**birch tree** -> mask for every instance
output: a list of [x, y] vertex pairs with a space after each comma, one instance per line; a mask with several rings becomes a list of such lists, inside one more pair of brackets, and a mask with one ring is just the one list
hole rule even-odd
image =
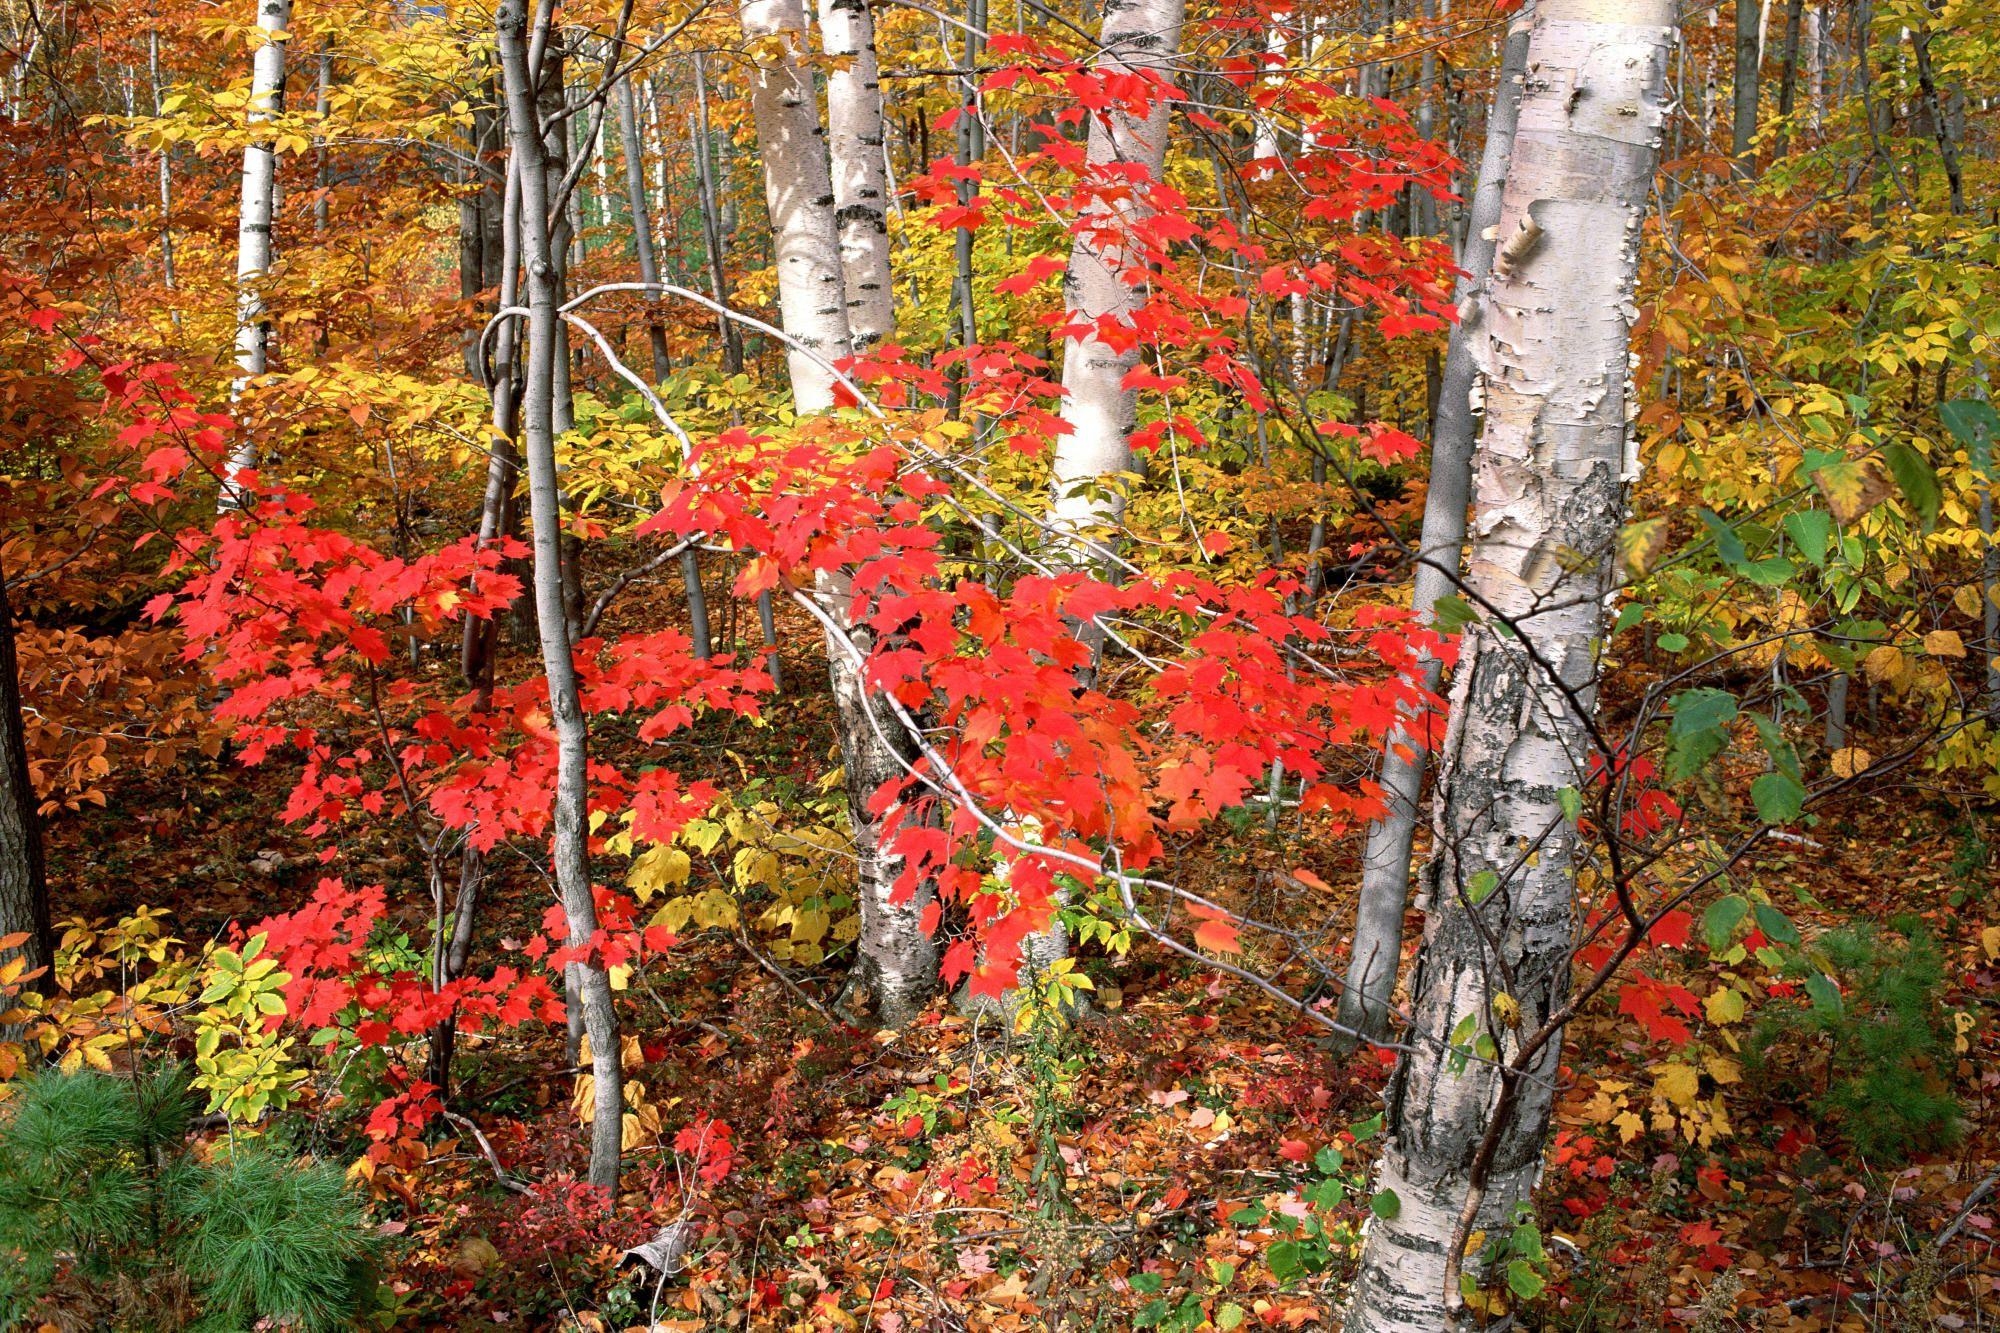
[[[1123, 519], [1124, 487], [1134, 466], [1130, 438], [1136, 419], [1137, 393], [1124, 384], [1142, 352], [1135, 338], [1103, 336], [1109, 326], [1131, 327], [1149, 297], [1149, 286], [1135, 270], [1146, 262], [1132, 234], [1150, 212], [1143, 182], [1159, 180], [1164, 169], [1171, 108], [1163, 85], [1140, 117], [1118, 106], [1092, 117], [1086, 145], [1086, 179], [1101, 179], [1110, 168], [1135, 173], [1140, 186], [1093, 195], [1079, 220], [1064, 278], [1067, 339], [1064, 345], [1062, 419], [1071, 429], [1057, 438], [1052, 463], [1051, 526], [1067, 543], [1067, 558], [1078, 564], [1110, 564], [1110, 534]], [[1105, 9], [1095, 71], [1106, 78], [1148, 77], [1168, 85], [1186, 11], [1185, 0], [1135, 0]], [[1022, 975], [1043, 973], [1068, 951], [1067, 932], [1059, 919], [1022, 942]], [[1078, 630], [1094, 648], [1101, 647], [1102, 632], [1085, 625]]]
[[[822, 360], [840, 357], [855, 347], [832, 200], [835, 196], [810, 73], [799, 59], [806, 49], [806, 18], [802, 0], [748, 0], [739, 9], [743, 30], [758, 58], [751, 79], [751, 100], [761, 153], [790, 375], [796, 408], [802, 415], [823, 412], [834, 406], [833, 380]], [[868, 688], [861, 667], [874, 639], [851, 615], [855, 592], [845, 575], [826, 574], [817, 581], [816, 597], [842, 632], [827, 631], [827, 647], [856, 857], [861, 926], [855, 968], [842, 1004], [856, 1015], [897, 1028], [914, 1018], [937, 984], [936, 946], [920, 925], [927, 889], [898, 902], [894, 889], [902, 861], [883, 852], [898, 813], [873, 813], [871, 799], [883, 783], [904, 777], [911, 744], [894, 712]]]
[[[287, 48], [291, 18], [291, 0], [260, 0], [257, 19], [261, 42], [254, 55], [246, 119], [254, 138], [244, 147], [238, 227], [236, 363], [237, 373], [232, 385], [232, 402], [267, 371], [270, 331], [263, 290], [273, 263], [273, 229], [276, 194], [275, 152], [273, 144], [255, 139], [256, 131], [283, 109]], [[238, 479], [258, 466], [256, 441], [246, 432], [226, 459], [218, 501], [219, 512], [239, 508], [247, 498]]]
[[890, 336], [896, 328], [886, 208], [886, 166], [883, 141], [883, 113], [870, 0], [819, 0], [819, 16], [826, 55], [839, 61], [826, 73], [828, 138], [832, 192], [851, 343], [858, 352]]
[[1593, 750], [1596, 670], [1631, 464], [1627, 409], [1628, 347], [1642, 223], [1668, 103], [1667, 78], [1678, 9], [1668, 0], [1542, 0], [1532, 21], [1518, 127], [1502, 208], [1480, 350], [1487, 385], [1485, 425], [1474, 474], [1475, 517], [1467, 596], [1485, 615], [1465, 632], [1442, 756], [1426, 929], [1413, 980], [1410, 1043], [1389, 1085], [1380, 1185], [1397, 1203], [1370, 1223], [1347, 1333], [1434, 1333], [1474, 1326], [1458, 1281], [1471, 1232], [1500, 1235], [1541, 1174], [1570, 981], [1578, 828], [1564, 806], [1586, 787]]
[[[1103, 324], [1130, 326], [1149, 296], [1145, 282], [1132, 282], [1133, 255], [1125, 239], [1149, 209], [1140, 191], [1093, 198], [1080, 221], [1063, 283], [1069, 336], [1064, 348], [1062, 381], [1065, 392], [1062, 416], [1071, 431], [1058, 439], [1053, 460], [1053, 516], [1057, 526], [1073, 536], [1079, 550], [1088, 550], [1091, 536], [1119, 523], [1124, 507], [1118, 479], [1132, 470], [1131, 438], [1138, 396], [1123, 383], [1141, 354], [1135, 341], [1120, 338], [1118, 347], [1099, 334]], [[1106, 8], [1095, 71], [1107, 77], [1146, 75], [1168, 82], [1186, 12], [1185, 0], [1135, 0]], [[1086, 172], [1095, 175], [1119, 163], [1144, 173], [1143, 180], [1159, 180], [1164, 167], [1170, 116], [1169, 102], [1161, 95], [1142, 118], [1118, 108], [1092, 118], [1087, 141]]]
[[[1529, 33], [1526, 17], [1516, 17], [1505, 39], [1477, 184], [1470, 206], [1457, 296], [1460, 319], [1451, 336], [1442, 373], [1433, 431], [1427, 494], [1412, 594], [1412, 611], [1426, 619], [1459, 578], [1477, 424], [1471, 399], [1476, 376], [1475, 342], [1483, 336], [1487, 288], [1523, 84]], [[1399, 967], [1413, 841], [1427, 757], [1408, 734], [1397, 732], [1385, 746], [1380, 779], [1389, 813], [1370, 827], [1364, 853], [1352, 952], [1338, 1012], [1342, 1025], [1373, 1038], [1383, 1036]], [[1425, 659], [1424, 688], [1437, 690], [1442, 666], [1433, 658]]]
[[[526, 0], [503, 0], [495, 19], [520, 196], [521, 256], [526, 273], [528, 310], [520, 417], [532, 521], [533, 589], [552, 727], [557, 739], [558, 765], [553, 807], [553, 867], [570, 949], [586, 950], [598, 929], [588, 855], [588, 739], [564, 604], [561, 543], [561, 499], [554, 452], [557, 379], [560, 367], [558, 270], [551, 242], [549, 178], [527, 39]], [[603, 963], [592, 955], [570, 965], [569, 1004], [579, 1009], [589, 1038], [594, 1097], [589, 1174], [590, 1183], [616, 1192], [623, 1112], [620, 1052], [611, 989]], [[546, 44], [555, 0], [541, 0], [534, 43], [539, 52]]]

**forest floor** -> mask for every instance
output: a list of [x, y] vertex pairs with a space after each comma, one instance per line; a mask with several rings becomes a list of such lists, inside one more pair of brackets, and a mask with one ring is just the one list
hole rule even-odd
[[[617, 1215], [572, 1184], [584, 1157], [560, 1032], [531, 1028], [462, 1041], [454, 1121], [433, 1123], [418, 1151], [383, 1163], [371, 1179], [399, 1302], [394, 1326], [990, 1330], [1334, 1326], [1371, 1202], [1366, 1180], [1389, 1059], [1329, 1050], [1316, 1026], [1224, 975], [1147, 948], [1086, 961], [1095, 1003], [1073, 1023], [1019, 1035], [939, 1005], [906, 1032], [870, 1035], [826, 1020], [840, 960], [784, 984], [727, 931], [692, 933], [625, 1004], [634, 1068], [660, 1118], [655, 1142], [630, 1152]], [[1876, 1168], [1809, 1110], [1843, 1067], [1830, 1039], [1782, 1035], [1755, 1059], [1757, 1016], [1784, 1012], [1787, 983], [1767, 976], [1742, 988], [1761, 1006], [1742, 1019], [1708, 1006], [1687, 1019], [1688, 1040], [1661, 1042], [1604, 998], [1568, 1032], [1557, 1144], [1540, 1200], [1547, 1287], [1522, 1307], [1526, 1327], [1557, 1329], [1921, 1330], [1999, 1327], [2000, 1024], [1993, 1021], [2000, 898], [1975, 821], [1913, 784], [1829, 811], [1808, 839], [1768, 844], [1736, 873], [1786, 907], [1807, 938], [1852, 922], [1913, 913], [1937, 941], [1943, 976], [1930, 998], [1957, 1049], [1920, 1077], [1956, 1097], [1967, 1118], [1957, 1144]], [[177, 934], [192, 942], [299, 904], [322, 873], [409, 887], [404, 923], [415, 938], [428, 929], [420, 876], [397, 846], [345, 847], [333, 866], [276, 817], [285, 783], [223, 766], [126, 781], [110, 808], [62, 820], [50, 851], [62, 914], [105, 918], [144, 903], [171, 908]], [[1352, 908], [1353, 839], [1315, 844], [1309, 828], [1266, 834], [1261, 816], [1175, 851], [1189, 885], [1337, 940]], [[488, 959], [532, 933], [545, 905], [525, 873], [503, 869], [480, 938]], [[1649, 968], [1696, 999], [1730, 989], [1741, 970], [1693, 946], [1656, 952]], [[660, 1284], [616, 1255], [684, 1219], [685, 1265]], [[357, 1107], [328, 1096], [317, 1109], [326, 1151], [355, 1158]], [[1286, 873], [1303, 865], [1331, 889], [1320, 894]], [[498, 1166], [534, 1186], [526, 1195], [501, 1188]], [[744, 733], [731, 744], [780, 744], [773, 732]], [[763, 758], [805, 768], [796, 750]]]

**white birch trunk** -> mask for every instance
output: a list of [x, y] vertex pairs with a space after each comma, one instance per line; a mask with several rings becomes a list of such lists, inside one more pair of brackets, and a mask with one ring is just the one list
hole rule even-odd
[[[1143, 220], [1147, 204], [1129, 196], [1118, 202], [1093, 200], [1083, 217], [1087, 228], [1075, 238], [1064, 281], [1067, 324], [1093, 328], [1064, 342], [1062, 418], [1072, 430], [1056, 440], [1053, 462], [1051, 520], [1072, 544], [1067, 558], [1078, 564], [1103, 564], [1110, 551], [1110, 533], [1123, 519], [1125, 475], [1133, 469], [1130, 436], [1135, 424], [1137, 394], [1123, 385], [1142, 353], [1136, 345], [1118, 351], [1095, 332], [1098, 320], [1129, 325], [1150, 297], [1149, 285], [1128, 280], [1136, 260], [1091, 233], [1096, 230], [1118, 233]], [[1186, 11], [1186, 0], [1113, 0], [1106, 4], [1095, 70], [1112, 75], [1149, 71], [1170, 83]], [[1141, 119], [1117, 111], [1091, 119], [1086, 148], [1087, 171], [1122, 164], [1143, 170], [1145, 180], [1159, 181], [1164, 168], [1170, 118], [1170, 105], [1162, 99]], [[1022, 941], [1022, 975], [1041, 974], [1068, 952], [1069, 938], [1059, 919]], [[1103, 637], [1089, 625], [1078, 629], [1096, 647]]]
[[[1119, 351], [1091, 332], [1065, 342], [1062, 381], [1066, 394], [1061, 415], [1072, 431], [1058, 438], [1053, 464], [1054, 520], [1085, 546], [1120, 520], [1124, 506], [1117, 479], [1131, 469], [1130, 435], [1135, 421], [1136, 395], [1122, 384], [1141, 354], [1136, 346]], [[1107, 4], [1095, 69], [1111, 75], [1148, 70], [1170, 81], [1186, 7], [1185, 0], [1131, 0]], [[1128, 324], [1150, 296], [1147, 284], [1127, 281], [1128, 262], [1115, 247], [1102, 246], [1087, 230], [1075, 238], [1065, 278], [1065, 304], [1070, 325], [1107, 320]], [[1087, 143], [1087, 165], [1095, 170], [1118, 162], [1143, 169], [1151, 180], [1159, 180], [1164, 164], [1171, 108], [1162, 100], [1141, 120], [1119, 112], [1092, 118]], [[1145, 205], [1136, 199], [1118, 203], [1099, 200], [1089, 206], [1086, 223], [1116, 230], [1142, 218]]]
[[[1503, 207], [1483, 348], [1487, 386], [1486, 425], [1476, 464], [1471, 588], [1513, 624], [1511, 636], [1481, 622], [1466, 633], [1440, 775], [1431, 911], [1413, 980], [1411, 1046], [1390, 1083], [1380, 1185], [1398, 1198], [1395, 1216], [1370, 1222], [1347, 1333], [1427, 1333], [1507, 1324], [1473, 1316], [1452, 1283], [1462, 1230], [1498, 1235], [1541, 1176], [1561, 1033], [1530, 1050], [1522, 1045], [1565, 1003], [1570, 984], [1576, 829], [1561, 811], [1564, 788], [1586, 789], [1595, 678], [1628, 476], [1628, 341], [1641, 231], [1664, 119], [1677, 12], [1672, 0], [1541, 0], [1531, 32], [1526, 85]], [[1521, 1073], [1448, 1050], [1452, 1034], [1465, 1018], [1497, 1045], [1499, 1064], [1521, 1057]], [[1517, 1016], [1510, 1025], [1494, 1013], [1503, 975]]]
[[[251, 143], [244, 149], [238, 229], [236, 375], [232, 385], [232, 402], [240, 397], [251, 382], [267, 372], [270, 330], [263, 290], [273, 262], [273, 228], [276, 187], [275, 154], [270, 143]], [[291, 0], [260, 0], [257, 23], [264, 39], [253, 56], [253, 74], [246, 118], [253, 131], [283, 109], [287, 41], [291, 15]], [[248, 499], [237, 479], [258, 467], [257, 446], [247, 431], [227, 458], [218, 497], [218, 513], [238, 508]]]
[[[782, 325], [788, 335], [828, 360], [843, 356], [854, 346], [834, 214], [834, 193], [810, 75], [797, 59], [806, 49], [806, 19], [802, 0], [746, 0], [739, 11], [744, 32], [761, 55], [750, 84], [777, 264]], [[895, 827], [896, 813], [873, 814], [869, 803], [882, 782], [901, 775], [908, 748], [896, 716], [866, 685], [848, 644], [866, 654], [873, 638], [852, 620], [853, 586], [842, 574], [826, 574], [819, 578], [815, 594], [846, 635], [828, 632], [828, 654], [856, 855], [861, 925], [855, 968], [842, 1004], [859, 1017], [899, 1028], [915, 1017], [937, 984], [936, 946], [919, 926], [929, 888], [898, 904], [892, 891], [902, 860], [883, 854], [884, 841]], [[796, 407], [801, 415], [829, 410], [834, 403], [832, 378], [812, 357], [788, 347], [788, 362]]]
[[[558, 760], [553, 809], [553, 867], [571, 948], [585, 947], [598, 929], [588, 856], [588, 738], [566, 617], [561, 572], [561, 499], [554, 452], [556, 392], [559, 367], [559, 286], [549, 218], [549, 177], [535, 89], [528, 71], [525, 0], [503, 0], [495, 20], [520, 186], [521, 251], [527, 278], [529, 310], [521, 420], [533, 529], [534, 597]], [[588, 959], [570, 966], [569, 1001], [580, 1009], [590, 1042], [594, 1097], [589, 1182], [616, 1193], [622, 1138], [622, 1077], [615, 1011], [605, 968]]]
[[870, 0], [819, 0], [819, 17], [826, 55], [846, 58], [843, 63], [830, 67], [826, 76], [831, 181], [851, 345], [858, 352], [891, 336], [896, 326], [886, 209], [886, 176], [883, 149], [883, 113]]
[[[1474, 343], [1485, 336], [1486, 291], [1522, 92], [1529, 35], [1526, 19], [1517, 17], [1505, 40], [1476, 188], [1470, 205], [1466, 243], [1457, 295], [1460, 321], [1452, 333], [1441, 377], [1418, 562], [1412, 593], [1412, 610], [1427, 621], [1438, 599], [1451, 591], [1460, 573], [1476, 424], [1471, 398], [1477, 374]], [[1340, 1023], [1374, 1038], [1384, 1035], [1399, 966], [1412, 848], [1427, 757], [1399, 730], [1385, 748], [1380, 778], [1389, 812], [1369, 828], [1350, 961], [1339, 1005]], [[1427, 657], [1423, 669], [1424, 688], [1435, 691], [1441, 676], [1440, 663]], [[1406, 760], [1398, 747], [1413, 751]]]
[[[760, 56], [751, 73], [751, 97], [763, 167], [778, 282], [782, 326], [789, 337], [828, 360], [848, 354], [851, 343], [828, 157], [809, 70], [799, 60], [808, 50], [803, 0], [745, 0], [739, 11], [744, 34]], [[797, 412], [802, 416], [827, 410], [834, 405], [833, 378], [806, 353], [788, 347], [788, 364]]]

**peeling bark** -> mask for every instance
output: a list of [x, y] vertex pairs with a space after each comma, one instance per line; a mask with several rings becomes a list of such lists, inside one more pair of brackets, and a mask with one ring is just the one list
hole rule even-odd
[[[828, 657], [858, 865], [857, 890], [861, 919], [856, 962], [843, 1003], [858, 1018], [897, 1028], [914, 1018], [937, 983], [936, 947], [919, 925], [930, 886], [898, 903], [893, 887], [903, 862], [882, 852], [900, 811], [874, 812], [871, 801], [883, 782], [902, 775], [913, 746], [894, 713], [862, 677], [852, 651], [870, 652], [874, 638], [852, 618], [854, 590], [845, 574], [822, 574], [814, 593], [845, 635], [828, 630]], [[746, 0], [739, 11], [746, 36], [764, 52], [751, 79], [752, 105], [762, 156], [784, 332], [828, 360], [845, 355], [853, 345], [833, 203], [833, 188], [810, 78], [798, 58], [806, 50], [803, 0]], [[826, 411], [834, 405], [832, 377], [810, 356], [788, 347], [788, 362], [796, 407], [801, 415]]]
[[[1495, 258], [1495, 242], [1521, 101], [1529, 36], [1527, 19], [1516, 18], [1505, 40], [1477, 183], [1471, 202], [1457, 300], [1461, 318], [1451, 335], [1437, 398], [1427, 494], [1412, 596], [1412, 611], [1428, 620], [1437, 600], [1451, 591], [1460, 575], [1477, 423], [1471, 400], [1478, 370], [1473, 344], [1485, 335], [1486, 279]], [[1350, 961], [1337, 1015], [1342, 1025], [1372, 1037], [1384, 1036], [1399, 967], [1413, 842], [1427, 757], [1399, 730], [1385, 747], [1380, 779], [1389, 813], [1369, 828]], [[1440, 683], [1441, 665], [1427, 656], [1423, 665], [1423, 687], [1434, 692]]]
[[[1597, 663], [1628, 481], [1628, 345], [1641, 227], [1668, 105], [1667, 72], [1676, 39], [1676, 6], [1667, 0], [1543, 0], [1531, 26], [1527, 74], [1499, 233], [1511, 237], [1531, 218], [1542, 236], [1503, 276], [1496, 259], [1482, 349], [1487, 385], [1486, 421], [1474, 478], [1475, 518], [1468, 587], [1493, 613], [1466, 632], [1441, 763], [1429, 915], [1412, 985], [1411, 1045], [1390, 1084], [1380, 1184], [1400, 1201], [1395, 1217], [1371, 1220], [1347, 1333], [1423, 1333], [1507, 1324], [1470, 1315], [1453, 1281], [1466, 1232], [1501, 1229], [1541, 1176], [1561, 1035], [1530, 1049], [1522, 1042], [1561, 1007], [1569, 991], [1577, 828], [1561, 812], [1562, 790], [1587, 786]], [[1451, 1049], [1452, 1035], [1466, 1018], [1498, 1048], [1496, 1062]], [[1504, 991], [1519, 1008], [1512, 1025], [1497, 1016], [1494, 998]]]
[[831, 182], [850, 338], [853, 350], [860, 351], [890, 336], [896, 327], [886, 208], [886, 167], [883, 149], [883, 113], [870, 0], [819, 0], [819, 17], [826, 55], [846, 58], [827, 72], [826, 80]]

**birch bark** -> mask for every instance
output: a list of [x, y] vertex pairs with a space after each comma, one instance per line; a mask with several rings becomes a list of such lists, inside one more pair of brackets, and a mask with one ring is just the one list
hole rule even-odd
[[[1460, 319], [1451, 336], [1441, 377], [1433, 434], [1427, 496], [1412, 595], [1412, 610], [1427, 621], [1439, 598], [1450, 592], [1460, 574], [1477, 423], [1470, 398], [1478, 375], [1474, 344], [1485, 335], [1487, 288], [1523, 89], [1529, 33], [1526, 15], [1515, 18], [1505, 40], [1475, 192], [1471, 200], [1457, 296]], [[1375, 1039], [1384, 1035], [1399, 966], [1413, 842], [1427, 757], [1407, 734], [1397, 732], [1385, 748], [1380, 778], [1390, 813], [1371, 826], [1365, 848], [1352, 951], [1337, 1016], [1344, 1026]], [[1423, 666], [1423, 686], [1435, 692], [1441, 677], [1441, 664], [1427, 657]]]
[[826, 55], [841, 59], [826, 74], [828, 138], [832, 191], [850, 338], [854, 350], [860, 351], [890, 336], [896, 327], [886, 209], [886, 175], [883, 151], [883, 113], [870, 0], [819, 0], [819, 17]]
[[[1487, 383], [1486, 423], [1474, 475], [1475, 519], [1468, 587], [1512, 627], [1505, 635], [1490, 620], [1468, 627], [1455, 682], [1436, 805], [1437, 841], [1430, 912], [1412, 986], [1411, 1044], [1390, 1083], [1380, 1185], [1397, 1196], [1395, 1216], [1370, 1221], [1347, 1333], [1423, 1333], [1502, 1325], [1474, 1319], [1452, 1280], [1466, 1233], [1504, 1227], [1541, 1175], [1561, 1033], [1524, 1045], [1563, 1004], [1569, 992], [1577, 828], [1562, 813], [1562, 791], [1587, 786], [1596, 668], [1629, 474], [1626, 378], [1641, 226], [1668, 104], [1667, 73], [1677, 34], [1673, 0], [1542, 0], [1532, 24], [1518, 128], [1505, 192], [1482, 350]], [[1496, 1044], [1497, 1062], [1464, 1049], [1468, 1031]], [[1510, 1024], [1495, 1013], [1503, 977], [1509, 1005]]]
[[[1070, 544], [1067, 558], [1078, 564], [1108, 564], [1112, 531], [1123, 520], [1125, 476], [1133, 470], [1130, 436], [1136, 421], [1136, 391], [1125, 388], [1125, 377], [1137, 365], [1141, 349], [1132, 338], [1105, 339], [1102, 331], [1111, 326], [1131, 327], [1150, 296], [1149, 286], [1135, 270], [1144, 262], [1125, 240], [1149, 213], [1142, 184], [1159, 180], [1164, 170], [1171, 106], [1161, 95], [1141, 118], [1118, 109], [1092, 116], [1086, 146], [1086, 173], [1093, 178], [1117, 170], [1142, 183], [1139, 189], [1090, 200], [1081, 219], [1064, 278], [1067, 337], [1064, 345], [1062, 418], [1070, 428], [1054, 445], [1051, 522]], [[1130, 0], [1106, 4], [1094, 70], [1108, 77], [1148, 76], [1170, 85], [1186, 10], [1185, 0]], [[1023, 976], [1042, 973], [1069, 951], [1067, 932], [1059, 919], [1022, 942]], [[1094, 649], [1101, 647], [1102, 633], [1084, 625], [1078, 631]]]
[[[845, 575], [831, 574], [819, 578], [815, 594], [845, 635], [828, 632], [828, 656], [856, 856], [861, 925], [856, 964], [842, 1004], [859, 1017], [897, 1028], [914, 1018], [937, 985], [936, 946], [919, 924], [930, 894], [926, 887], [899, 903], [893, 889], [902, 861], [884, 853], [884, 842], [895, 826], [896, 811], [876, 815], [869, 806], [883, 782], [903, 776], [907, 751], [899, 719], [867, 686], [854, 655], [872, 649], [873, 637], [852, 620], [853, 587]], [[778, 276], [782, 326], [789, 337], [828, 360], [844, 355], [853, 347], [833, 205], [834, 193], [810, 77], [798, 59], [807, 47], [803, 0], [745, 0], [740, 9], [741, 25], [759, 56], [751, 85]], [[833, 407], [832, 377], [799, 347], [787, 347], [796, 410], [803, 416]]]
[[[521, 250], [527, 277], [529, 311], [521, 415], [533, 526], [534, 592], [552, 724], [557, 737], [558, 767], [552, 815], [554, 872], [571, 948], [586, 948], [598, 928], [587, 849], [587, 732], [566, 618], [562, 582], [560, 493], [554, 454], [556, 393], [559, 365], [558, 273], [551, 243], [547, 162], [536, 91], [528, 69], [526, 0], [503, 0], [495, 19], [520, 185]], [[589, 1181], [616, 1193], [622, 1135], [622, 1084], [615, 1010], [605, 968], [592, 957], [574, 964], [570, 1001], [580, 1007], [590, 1041], [594, 1096]], [[551, 24], [554, 0], [541, 0], [537, 24]]]
[[[1137, 363], [1140, 349], [1134, 344], [1119, 348], [1099, 336], [1098, 323], [1129, 325], [1149, 297], [1146, 283], [1130, 281], [1133, 262], [1118, 238], [1143, 219], [1147, 204], [1130, 194], [1118, 202], [1100, 198], [1090, 203], [1073, 245], [1064, 282], [1067, 320], [1073, 336], [1065, 343], [1062, 382], [1066, 393], [1061, 416], [1072, 430], [1058, 439], [1053, 466], [1053, 519], [1088, 553], [1099, 532], [1120, 522], [1124, 505], [1116, 479], [1131, 470], [1130, 436], [1135, 421], [1136, 393], [1124, 387], [1124, 378]], [[1185, 0], [1131, 0], [1106, 6], [1095, 70], [1113, 77], [1145, 73], [1170, 82], [1186, 8]], [[1171, 107], [1163, 98], [1141, 119], [1118, 110], [1092, 118], [1087, 141], [1087, 170], [1096, 173], [1115, 166], [1159, 180], [1164, 164]]]
[[[241, 396], [250, 383], [267, 372], [270, 330], [263, 291], [273, 261], [273, 226], [276, 189], [275, 156], [271, 143], [253, 142], [244, 148], [238, 228], [236, 374], [232, 387], [232, 402]], [[252, 81], [246, 118], [252, 128], [268, 123], [283, 108], [287, 44], [291, 15], [291, 0], [260, 0], [257, 22], [264, 39], [253, 57]], [[256, 441], [246, 432], [227, 457], [217, 501], [218, 513], [240, 508], [248, 498], [238, 479], [259, 466]]]

